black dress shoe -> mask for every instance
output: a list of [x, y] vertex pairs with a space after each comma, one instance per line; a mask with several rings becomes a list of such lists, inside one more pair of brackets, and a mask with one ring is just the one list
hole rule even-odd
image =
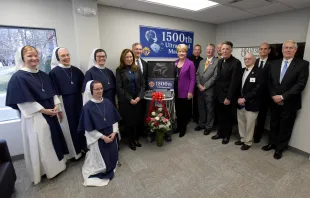
[[186, 134], [181, 132], [180, 132], [179, 135], [179, 137], [182, 137]]
[[244, 145], [244, 143], [240, 141], [237, 141], [233, 144], [240, 146], [240, 145]]
[[222, 141], [222, 144], [228, 144], [229, 143], [229, 139], [228, 138], [224, 138]]
[[136, 148], [135, 144], [131, 143], [130, 142], [129, 146], [131, 150], [136, 150]]
[[205, 135], [209, 135], [211, 131], [210, 129], [205, 129], [203, 134]]
[[280, 150], [276, 150], [273, 157], [278, 160], [279, 159], [283, 158], [282, 157], [282, 151]]
[[199, 131], [203, 129], [205, 129], [205, 127], [199, 126], [198, 125], [195, 129], [195, 131]]
[[248, 150], [251, 146], [244, 144], [243, 144], [241, 148], [241, 150]]
[[262, 147], [262, 150], [267, 151], [271, 151], [269, 150], [275, 149], [275, 145], [271, 144], [269, 144], [267, 145]]
[[220, 135], [217, 134], [213, 136], [210, 138], [214, 140], [221, 139]]
[[134, 145], [137, 147], [142, 147], [142, 143], [141, 145], [138, 141], [135, 141]]
[[167, 142], [171, 142], [172, 140], [171, 135], [167, 135], [165, 139], [166, 139]]

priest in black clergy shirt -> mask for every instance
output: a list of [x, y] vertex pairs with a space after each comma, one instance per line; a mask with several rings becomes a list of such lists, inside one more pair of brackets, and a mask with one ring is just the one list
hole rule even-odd
[[[201, 52], [201, 46], [198, 44], [197, 43], [194, 47], [192, 55], [188, 56], [188, 59], [192, 61], [194, 63], [196, 71], [197, 73], [197, 69], [199, 68], [200, 61], [204, 59], [200, 56]], [[194, 121], [198, 123], [198, 116], [199, 118], [198, 111], [198, 100], [197, 102], [198, 94], [198, 90], [197, 85], [195, 85], [193, 101], [193, 106], [192, 104], [193, 110], [193, 114], [192, 116]]]
[[82, 155], [86, 149], [86, 140], [83, 134], [78, 133], [77, 130], [79, 123], [79, 117], [83, 106], [82, 95], [82, 88], [84, 77], [84, 75], [80, 69], [76, 67], [71, 65], [70, 54], [66, 48], [58, 47], [53, 50], [51, 65], [52, 70], [48, 73], [54, 85], [57, 94], [61, 102], [62, 114], [62, 119], [60, 124], [65, 137], [66, 142], [69, 150], [69, 155], [65, 156], [69, 159], [79, 159]]

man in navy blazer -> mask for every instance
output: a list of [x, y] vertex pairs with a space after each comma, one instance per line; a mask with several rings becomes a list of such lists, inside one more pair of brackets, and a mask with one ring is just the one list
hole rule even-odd
[[290, 40], [284, 42], [282, 46], [283, 59], [278, 60], [273, 62], [270, 67], [269, 88], [270, 95], [273, 101], [271, 105], [271, 119], [269, 143], [266, 146], [262, 147], [263, 150], [268, 151], [275, 148], [274, 159], [281, 159], [283, 151], [287, 148], [292, 132], [297, 112], [301, 108], [302, 100], [301, 94], [305, 87], [306, 86], [309, 74], [309, 62], [304, 60], [300, 59], [294, 57], [297, 50], [297, 42]]
[[241, 150], [247, 150], [251, 147], [253, 138], [256, 120], [257, 119], [261, 101], [261, 89], [260, 87], [262, 78], [261, 77], [262, 70], [255, 65], [256, 57], [251, 53], [247, 53], [244, 59], [245, 65], [246, 67], [242, 69], [242, 73], [239, 85], [238, 97], [237, 114], [239, 134], [242, 139], [234, 143], [237, 145], [242, 145]]

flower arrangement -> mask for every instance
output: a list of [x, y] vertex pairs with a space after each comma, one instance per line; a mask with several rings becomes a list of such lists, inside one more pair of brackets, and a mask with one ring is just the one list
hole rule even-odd
[[[164, 99], [164, 95], [160, 92], [156, 92], [152, 94], [152, 100], [150, 104], [148, 115], [146, 119], [146, 123], [149, 127], [151, 132], [155, 132], [156, 134], [156, 141], [158, 146], [162, 146], [163, 144], [163, 139], [165, 134], [172, 129], [172, 127], [169, 114], [163, 101], [162, 100]], [[155, 106], [155, 101], [157, 101], [160, 105], [161, 103], [161, 107]]]

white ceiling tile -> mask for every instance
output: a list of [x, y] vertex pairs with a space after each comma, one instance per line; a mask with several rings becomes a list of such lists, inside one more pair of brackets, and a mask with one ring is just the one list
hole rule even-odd
[[273, 3], [275, 4], [271, 4], [267, 6], [264, 6], [260, 7], [247, 10], [247, 11], [260, 15], [266, 15], [276, 13], [292, 10], [293, 9], [283, 4], [279, 3]]
[[228, 5], [231, 6], [246, 10], [249, 9], [255, 8], [268, 5], [271, 4], [271, 3], [264, 0], [245, 0], [241, 1], [231, 4]]
[[278, 2], [283, 2], [281, 3], [269, 3], [264, 0], [243, 0], [237, 3], [229, 4], [234, 0], [212, 0], [212, 1], [220, 3], [220, 5], [197, 12], [168, 7], [161, 5], [152, 4], [135, 0], [98, 0], [98, 4], [100, 4], [115, 7], [119, 7], [127, 9], [170, 16], [175, 17], [216, 24], [245, 19], [252, 18], [258, 16], [267, 15], [275, 13], [288, 11], [293, 9], [310, 7], [310, 0], [275, 0]]
[[309, 7], [310, 7], [310, 0], [277, 0], [277, 1], [293, 8], [298, 9]]

